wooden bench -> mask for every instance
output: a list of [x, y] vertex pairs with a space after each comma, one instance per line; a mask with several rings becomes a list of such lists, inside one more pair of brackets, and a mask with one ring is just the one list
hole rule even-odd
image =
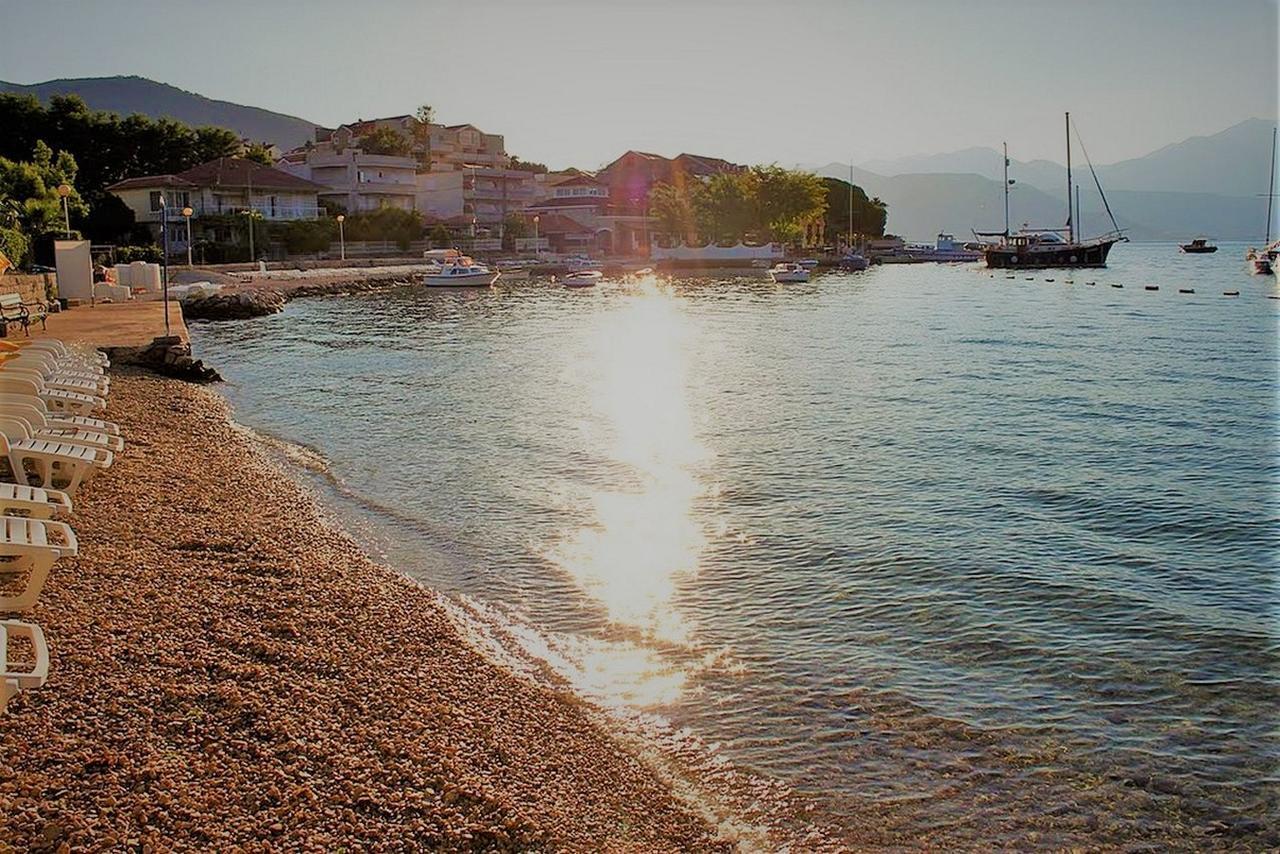
[[9, 324], [21, 324], [25, 334], [29, 336], [29, 326], [36, 321], [40, 322], [42, 329], [46, 328], [46, 313], [44, 307], [40, 305], [30, 305], [24, 304], [19, 294], [15, 293], [0, 294], [0, 337], [6, 337]]

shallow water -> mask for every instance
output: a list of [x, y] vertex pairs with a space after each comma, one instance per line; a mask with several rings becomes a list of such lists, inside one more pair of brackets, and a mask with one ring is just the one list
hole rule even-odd
[[1056, 846], [1080, 840], [1259, 847], [1278, 843], [1277, 644], [1277, 310], [1275, 279], [1249, 276], [1236, 245], [1211, 256], [1180, 256], [1171, 245], [1119, 245], [1107, 270], [990, 275], [978, 266], [895, 266], [778, 287], [762, 280], [645, 280], [577, 292], [534, 282], [482, 291], [429, 292], [419, 288], [294, 302], [278, 317], [192, 328], [196, 352], [224, 373], [239, 422], [318, 453], [332, 506], [395, 566], [454, 597], [600, 704], [659, 716], [741, 770], [782, 782], [816, 806], [811, 820], [839, 834], [886, 844]]

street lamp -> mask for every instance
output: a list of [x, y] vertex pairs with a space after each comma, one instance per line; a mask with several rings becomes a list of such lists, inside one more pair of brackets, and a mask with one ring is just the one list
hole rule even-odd
[[535, 255], [540, 257], [539, 227], [540, 216], [535, 214], [533, 218], [535, 247]]
[[193, 267], [192, 250], [191, 217], [193, 213], [193, 209], [188, 206], [183, 208], [182, 213], [186, 220], [186, 234], [188, 267]]
[[169, 289], [168, 263], [169, 249], [169, 235], [167, 221], [167, 202], [164, 191], [161, 189], [159, 197], [162, 219], [162, 293], [164, 308], [165, 338], [171, 337], [171, 332], [168, 295]]
[[68, 198], [72, 191], [72, 187], [65, 183], [57, 186], [57, 193], [61, 198], [64, 211], [64, 216], [66, 235], [68, 241], [71, 237], [71, 231], [69, 221], [69, 207]]
[[253, 221], [255, 217], [255, 213], [252, 207], [240, 212], [247, 217], [248, 223], [248, 233], [250, 262], [253, 263], [255, 260], [254, 243], [254, 232]]
[[345, 215], [339, 214], [335, 217], [339, 227], [340, 245], [340, 260], [345, 261], [345, 242], [344, 227]]

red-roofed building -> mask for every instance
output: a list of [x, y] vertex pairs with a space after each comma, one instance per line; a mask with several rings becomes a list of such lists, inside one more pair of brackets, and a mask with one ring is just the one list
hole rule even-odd
[[312, 219], [325, 215], [318, 202], [318, 194], [324, 191], [324, 187], [283, 171], [245, 159], [227, 157], [207, 162], [179, 173], [136, 177], [117, 182], [106, 189], [119, 198], [133, 211], [137, 223], [146, 225], [159, 242], [163, 207], [167, 206], [170, 228], [169, 241], [171, 250], [185, 252], [187, 241], [186, 224], [182, 212], [185, 207], [192, 210], [193, 239], [203, 231], [199, 221], [210, 216], [240, 213], [251, 210], [263, 219], [273, 221]]

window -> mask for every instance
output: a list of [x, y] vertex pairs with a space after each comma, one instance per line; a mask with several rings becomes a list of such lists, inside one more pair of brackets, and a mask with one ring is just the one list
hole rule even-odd
[[161, 201], [161, 191], [150, 191], [150, 211], [160, 211], [162, 206]]

